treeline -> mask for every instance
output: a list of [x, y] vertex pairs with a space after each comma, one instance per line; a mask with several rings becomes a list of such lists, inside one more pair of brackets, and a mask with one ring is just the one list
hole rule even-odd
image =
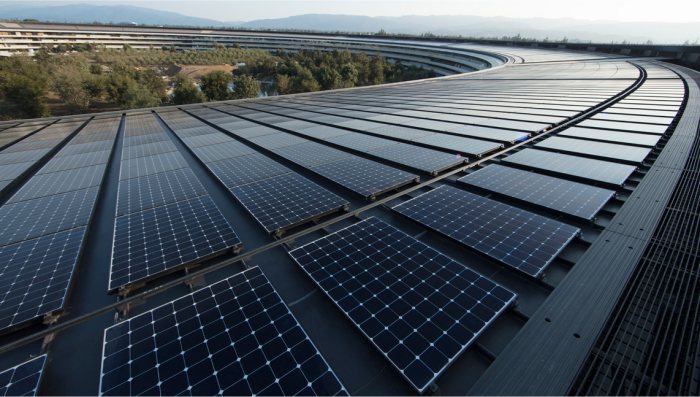
[[[107, 50], [86, 46], [64, 52], [65, 48], [44, 49], [37, 51], [34, 57], [14, 56], [0, 59], [0, 119], [46, 117], [60, 105], [62, 113], [82, 113], [90, 111], [152, 107], [168, 104], [181, 104], [256, 97], [260, 94], [260, 80], [274, 82], [275, 91], [282, 94], [369, 85], [431, 77], [434, 73], [418, 67], [389, 62], [381, 58], [341, 51], [325, 52], [273, 53], [257, 50], [218, 47], [209, 50], [177, 52], [170, 49], [134, 50], [130, 48]], [[232, 73], [214, 71], [202, 76], [198, 85], [191, 79], [181, 73], [171, 78], [165, 72], [175, 64], [214, 65], [221, 64], [240, 65]]]
[[278, 53], [276, 62], [267, 59], [246, 65], [246, 71], [259, 79], [274, 79], [277, 91], [281, 94], [295, 93], [370, 85], [419, 79], [436, 76], [433, 71], [410, 65], [406, 65], [399, 62], [388, 62], [382, 57], [371, 57], [366, 54], [335, 50], [331, 52], [322, 52], [302, 51], [294, 53]]

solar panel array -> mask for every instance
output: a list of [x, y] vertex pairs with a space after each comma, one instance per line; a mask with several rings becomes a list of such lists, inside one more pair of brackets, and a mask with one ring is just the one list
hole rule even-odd
[[[229, 131], [241, 138], [283, 157], [364, 197], [373, 197], [389, 190], [397, 188], [417, 180], [417, 176], [374, 161], [363, 158], [331, 147], [286, 133], [282, 133], [272, 129], [266, 130], [267, 134], [249, 138], [238, 133], [238, 129], [228, 126]], [[228, 121], [236, 119], [229, 115], [222, 113], [223, 117], [216, 122], [224, 124]], [[239, 123], [237, 127], [253, 126], [257, 124], [238, 119], [244, 123]], [[209, 115], [210, 111], [199, 111], [194, 109], [193, 114], [201, 114], [205, 117]], [[237, 177], [245, 177], [247, 173], [233, 172]], [[278, 164], [257, 154], [270, 164]], [[241, 162], [247, 165], [251, 161], [241, 159]], [[288, 122], [281, 123], [290, 127], [294, 126]], [[251, 168], [260, 168], [260, 165], [251, 165]], [[225, 186], [231, 186], [225, 181]]]
[[260, 269], [255, 267], [218, 282], [105, 329], [99, 395], [345, 395], [345, 389]]
[[[448, 149], [452, 154], [441, 151], [414, 145], [408, 141], [402, 142], [377, 136], [358, 133], [350, 130], [344, 130], [342, 134], [319, 135], [319, 130], [307, 125], [299, 125], [291, 122], [298, 120], [279, 115], [275, 117], [274, 124], [312, 139], [318, 139], [340, 147], [349, 149], [406, 167], [430, 174], [434, 174], [464, 163], [468, 160], [458, 154], [461, 150], [456, 150], [448, 144], [436, 146], [444, 149]], [[236, 115], [244, 115], [260, 122], [264, 122], [264, 116], [257, 112], [250, 114], [245, 113], [239, 107], [229, 105], [217, 108], [225, 112]], [[267, 110], [275, 107], [259, 104], [254, 104], [255, 109]], [[502, 147], [500, 143], [484, 143], [492, 150]], [[472, 153], [477, 156], [483, 153], [481, 148]], [[413, 161], [412, 156], [420, 156], [420, 161]], [[331, 127], [325, 127], [334, 131], [339, 131]], [[236, 133], [236, 129], [230, 129], [231, 133]], [[411, 156], [405, 156], [409, 152]], [[458, 136], [453, 139], [460, 139]], [[277, 130], [271, 130], [277, 133]]]
[[[187, 265], [197, 263], [240, 246], [241, 241], [170, 139], [152, 114], [126, 116], [118, 196], [108, 290], [114, 290], [136, 283], [141, 283]], [[155, 142], [160, 149], [154, 151], [150, 149]]]
[[234, 150], [229, 153], [229, 157], [213, 161], [201, 155], [201, 149], [208, 146], [198, 146], [199, 142], [193, 141], [193, 136], [211, 135], [217, 137], [209, 142], [218, 142], [211, 145], [223, 145], [236, 142], [236, 140], [183, 112], [165, 112], [160, 115], [166, 122], [221, 183], [225, 186], [257, 221], [270, 233], [280, 233], [287, 229], [297, 226], [322, 216], [344, 209], [349, 205], [347, 201], [277, 162], [259, 153], [248, 154], [243, 150]]
[[461, 178], [458, 181], [466, 184], [497, 193], [573, 216], [589, 220], [593, 219], [600, 210], [614, 195], [614, 191], [567, 180], [494, 164], [488, 166]]
[[545, 269], [554, 259], [580, 232], [578, 228], [490, 199], [448, 185], [444, 185], [393, 207], [393, 210], [457, 242], [482, 253], [532, 277], [540, 277]]
[[[60, 150], [0, 208], [0, 220], [5, 225], [0, 234], [0, 319], [0, 330], [19, 325], [59, 310], [63, 308], [75, 269], [84, 243], [86, 230], [92, 216], [100, 187], [116, 136], [119, 118], [92, 120]], [[95, 152], [87, 151], [83, 146], [103, 142], [108, 149]], [[65, 161], [69, 158], [77, 160], [81, 157], [90, 157], [92, 165], [87, 165], [81, 161]], [[75, 125], [65, 131], [75, 129]]]
[[36, 396], [38, 391], [47, 357], [46, 353], [15, 366], [0, 372], [0, 396]]
[[393, 227], [375, 218], [370, 218], [291, 251], [291, 256], [337, 306], [421, 394], [474, 340], [489, 324], [515, 300], [515, 294]]

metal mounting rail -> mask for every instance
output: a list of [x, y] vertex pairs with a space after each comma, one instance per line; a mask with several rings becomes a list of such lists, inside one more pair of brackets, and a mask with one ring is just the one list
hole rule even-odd
[[644, 69], [632, 63], [640, 72], [639, 77], [628, 87], [624, 90], [571, 119], [557, 126], [532, 137], [463, 166], [454, 169], [369, 204], [303, 230], [259, 247], [194, 271], [186, 275], [154, 287], [88, 313], [58, 323], [45, 329], [0, 346], [0, 355], [19, 347], [73, 327], [112, 311], [119, 311], [122, 307], [139, 302], [194, 279], [250, 258], [258, 254], [283, 245], [303, 236], [325, 228], [340, 221], [354, 217], [362, 213], [454, 175], [492, 159], [549, 134], [556, 133], [614, 104], [634, 91], [644, 82], [646, 75]]

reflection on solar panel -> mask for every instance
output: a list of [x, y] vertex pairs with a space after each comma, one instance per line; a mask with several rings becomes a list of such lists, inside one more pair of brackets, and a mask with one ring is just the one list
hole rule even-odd
[[290, 173], [290, 169], [260, 153], [259, 153], [227, 159], [206, 164], [214, 174], [227, 188], [243, 185], [261, 180], [278, 175]]
[[216, 161], [251, 154], [256, 151], [239, 142], [232, 141], [220, 144], [193, 148], [195, 155], [200, 158], [203, 162], [207, 163]]
[[478, 157], [495, 150], [502, 148], [502, 144], [486, 141], [443, 134], [433, 134], [428, 136], [416, 139], [413, 141], [420, 143], [449, 150], [455, 153], [459, 153], [466, 154]]
[[122, 160], [120, 178], [121, 180], [149, 175], [166, 171], [178, 169], [187, 167], [185, 160], [179, 152], [170, 152], [151, 156], [141, 157], [128, 160]]
[[62, 308], [74, 269], [78, 259], [85, 228], [81, 227], [1, 247], [0, 248], [0, 331], [5, 329], [53, 312]]
[[7, 202], [11, 203], [43, 197], [100, 185], [106, 168], [105, 164], [98, 165], [81, 168], [74, 170], [61, 171], [48, 174], [35, 175], [14, 195]]
[[433, 230], [502, 262], [532, 277], [540, 277], [543, 271], [581, 230], [566, 224], [449, 186], [444, 184], [438, 188], [393, 207], [393, 210]]
[[592, 156], [612, 159], [635, 163], [641, 163], [648, 155], [652, 150], [648, 148], [634, 147], [625, 145], [599, 142], [587, 141], [576, 139], [557, 137], [550, 137], [536, 144], [536, 148], [545, 148], [567, 152], [583, 154]]
[[355, 156], [310, 168], [313, 171], [365, 197], [371, 197], [415, 181], [419, 177], [376, 162]]
[[467, 162], [467, 159], [458, 155], [450, 154], [430, 149], [415, 146], [408, 144], [397, 144], [369, 151], [368, 153], [393, 162], [415, 169], [432, 174], [436, 174], [441, 171]]
[[262, 272], [255, 267], [118, 324], [105, 330], [99, 395], [346, 395], [346, 391], [326, 362]]
[[0, 246], [9, 244], [80, 226], [87, 225], [93, 210], [93, 205], [96, 199], [98, 187], [84, 189], [5, 205], [0, 208], [0, 225], [4, 225], [0, 232]]
[[515, 300], [514, 294], [426, 245], [376, 218], [370, 218], [291, 251], [290, 255], [302, 268], [419, 392], [423, 392], [476, 338], [489, 324]]
[[352, 157], [352, 154], [315, 142], [308, 142], [276, 149], [275, 153], [289, 160], [306, 167], [311, 167], [345, 158]]
[[571, 215], [589, 220], [593, 218], [597, 213], [614, 195], [614, 191], [579, 183], [495, 164], [493, 164], [463, 177], [457, 181], [501, 194]]
[[581, 122], [580, 125], [584, 127], [590, 127], [608, 129], [614, 129], [628, 131], [649, 133], [652, 134], [663, 134], [669, 126], [665, 125], [645, 124], [629, 122], [620, 122], [589, 119]]
[[655, 146], [662, 136], [624, 132], [609, 130], [604, 130], [589, 128], [571, 127], [558, 134], [561, 136], [568, 136], [576, 138], [589, 139], [618, 143], [623, 143], [644, 146]]
[[156, 274], [172, 270], [180, 266], [200, 261], [240, 245], [240, 240], [209, 196], [202, 196], [130, 214], [116, 218], [113, 253], [110, 272], [109, 291], [126, 285], [152, 277]]
[[44, 354], [13, 367], [0, 372], [0, 396], [35, 396], [39, 387], [47, 357], [48, 355]]
[[347, 201], [307, 179], [295, 173], [288, 173], [245, 185], [231, 188], [230, 190], [234, 195], [269, 233], [278, 232], [345, 208], [350, 205]]
[[622, 185], [636, 169], [634, 166], [576, 156], [533, 149], [528, 148], [504, 158], [502, 161], [506, 163], [517, 164], [528, 167], [545, 170], [556, 173], [578, 177], [589, 180], [603, 182], [616, 185]]
[[206, 194], [206, 190], [189, 167], [170, 171], [120, 181], [118, 191], [117, 216], [144, 210], [182, 200]]

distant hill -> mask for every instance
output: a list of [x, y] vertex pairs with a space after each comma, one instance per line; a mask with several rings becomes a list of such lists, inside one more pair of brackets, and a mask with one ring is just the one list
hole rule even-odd
[[216, 20], [186, 16], [178, 13], [151, 9], [142, 7], [115, 5], [106, 5], [77, 4], [73, 5], [40, 6], [32, 5], [0, 5], [0, 19], [36, 19], [41, 21], [54, 22], [81, 23], [130, 23], [156, 25], [189, 26], [210, 26], [221, 27], [231, 25]]
[[77, 4], [73, 5], [39, 6], [14, 3], [14, 5], [0, 5], [0, 19], [36, 19], [42, 21], [81, 23], [129, 23], [155, 25], [265, 29], [286, 29], [343, 32], [377, 32], [382, 29], [388, 33], [401, 33], [414, 34], [431, 33], [439, 35], [461, 35], [467, 37], [496, 37], [521, 35], [528, 38], [557, 40], [567, 38], [571, 41], [616, 42], [624, 41], [642, 43], [650, 40], [656, 43], [677, 43], [700, 41], [700, 22], [682, 23], [593, 21], [564, 18], [553, 19], [530, 18], [483, 17], [466, 15], [458, 16], [423, 16], [373, 17], [349, 15], [307, 14], [283, 18], [256, 20], [245, 22], [225, 22], [211, 19], [192, 17], [177, 13], [132, 6]]

